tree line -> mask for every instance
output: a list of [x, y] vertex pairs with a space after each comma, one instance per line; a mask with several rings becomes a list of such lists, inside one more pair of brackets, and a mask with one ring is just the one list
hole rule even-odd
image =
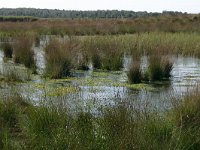
[[25, 8], [18, 8], [14, 9], [10, 8], [1, 8], [0, 11], [0, 16], [29, 16], [41, 18], [65, 18], [69, 19], [82, 18], [89, 18], [93, 19], [98, 18], [130, 18], [147, 17], [152, 16], [169, 15], [174, 16], [178, 15], [187, 14], [185, 13], [174, 11], [164, 11], [161, 13], [156, 12], [152, 12], [140, 11], [141, 12], [130, 11], [120, 10], [122, 11], [116, 10], [107, 10], [87, 11], [83, 11], [67, 10], [49, 9], [45, 9]]

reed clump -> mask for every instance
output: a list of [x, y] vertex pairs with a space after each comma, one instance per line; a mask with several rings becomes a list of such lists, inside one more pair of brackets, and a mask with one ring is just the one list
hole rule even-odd
[[141, 71], [141, 66], [140, 68], [141, 63], [140, 61], [136, 61], [132, 62], [131, 66], [128, 72], [127, 71], [128, 82], [131, 84], [144, 82], [155, 81], [160, 81], [168, 79], [171, 77], [171, 72], [173, 68], [173, 62], [169, 60], [169, 58], [168, 57], [158, 56], [148, 56], [150, 57], [147, 65], [147, 68], [142, 70]]
[[119, 40], [117, 37], [107, 36], [106, 37], [102, 36], [97, 36], [93, 37], [85, 37], [83, 40], [83, 48], [87, 51], [88, 51], [94, 68], [96, 69], [111, 70], [116, 71], [120, 70], [123, 66], [123, 50], [120, 43], [119, 44]]
[[128, 78], [128, 82], [131, 84], [134, 84], [141, 83], [143, 78], [142, 76], [142, 72], [140, 67], [140, 63], [136, 63], [135, 61], [134, 65], [133, 63], [127, 74]]
[[14, 55], [14, 62], [17, 63], [21, 63], [25, 65], [25, 67], [32, 69], [35, 73], [36, 69], [36, 63], [34, 57], [34, 52], [32, 48], [33, 44], [33, 42], [34, 42], [32, 37], [27, 35], [25, 35], [23, 36], [17, 37], [16, 40], [15, 44], [13, 45]]
[[171, 77], [171, 74], [170, 74], [173, 68], [173, 63], [169, 61], [170, 60], [166, 58], [164, 59], [163, 60], [161, 56], [151, 56], [149, 62], [149, 66], [147, 71], [149, 76], [149, 80], [152, 81], [159, 81], [165, 79], [163, 78], [167, 79]]
[[12, 58], [13, 52], [13, 48], [12, 44], [5, 42], [7, 43], [3, 43], [1, 46], [3, 50], [4, 54], [4, 57], [7, 58]]
[[46, 70], [45, 71], [46, 76], [47, 76], [51, 78], [60, 78], [65, 77], [70, 75], [70, 71], [72, 67], [71, 61], [72, 61], [71, 53], [72, 51], [70, 43], [70, 41], [62, 41], [56, 38], [54, 38], [50, 40], [45, 47], [46, 66]]

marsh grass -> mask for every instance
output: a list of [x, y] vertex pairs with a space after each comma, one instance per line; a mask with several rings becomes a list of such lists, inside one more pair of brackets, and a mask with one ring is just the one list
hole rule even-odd
[[72, 59], [71, 55], [72, 51], [70, 43], [70, 41], [61, 41], [58, 39], [54, 38], [49, 41], [49, 42], [45, 47], [45, 55], [47, 63], [46, 66], [46, 70], [45, 72], [46, 76], [50, 77], [51, 78], [60, 78], [65, 77], [70, 75], [70, 71], [72, 67]]
[[147, 69], [147, 73], [149, 76], [149, 80], [154, 81], [160, 81], [164, 79], [169, 79], [171, 76], [171, 72], [173, 68], [173, 64], [172, 61], [168, 60], [170, 59], [166, 57], [164, 58], [161, 57], [163, 56], [150, 56], [148, 70]]
[[151, 81], [158, 81], [162, 79], [163, 77], [163, 72], [162, 68], [161, 59], [160, 57], [152, 56], [154, 57], [150, 57], [149, 64], [148, 68], [149, 78]]
[[145, 82], [153, 81], [152, 82], [156, 81], [169, 80], [171, 76], [171, 72], [173, 68], [173, 61], [168, 58], [170, 57], [166, 56], [165, 57], [161, 55], [154, 56], [150, 55], [148, 60], [150, 60], [147, 63], [147, 68], [146, 68], [142, 70], [141, 67], [141, 63], [139, 59], [134, 56], [132, 59], [132, 63], [130, 68], [128, 72], [127, 71], [128, 82], [131, 84]]
[[44, 105], [38, 106], [33, 106], [24, 100], [20, 96], [11, 98], [0, 102], [0, 130], [2, 131], [0, 137], [1, 148], [26, 149], [98, 149], [148, 149], [152, 150], [159, 149], [192, 149], [197, 150], [200, 144], [199, 133], [199, 94], [195, 93], [193, 95], [189, 95], [171, 109], [161, 114], [156, 110], [148, 110], [148, 108], [140, 109], [136, 107], [128, 107], [125, 103], [121, 103], [115, 106], [103, 108], [100, 113], [100, 115], [91, 114], [90, 112], [78, 111], [74, 114], [68, 113], [66, 108], [52, 105], [48, 106]]
[[7, 58], [12, 58], [13, 52], [13, 46], [9, 43], [4, 43], [0, 46], [2, 47], [4, 53], [4, 57]]
[[[53, 35], [101, 35], [132, 34], [136, 33], [157, 32], [168, 32], [172, 33], [183, 32], [195, 32], [199, 33], [200, 29], [199, 30], [199, 25], [200, 19], [194, 19], [200, 16], [191, 14], [176, 16], [171, 16], [165, 15], [153, 17], [141, 17], [133, 19], [124, 18], [122, 19], [70, 19], [66, 20], [62, 19], [38, 19], [37, 21], [29, 22], [27, 24], [26, 20], [33, 20], [31, 19], [22, 19], [22, 22], [16, 22], [18, 23], [10, 22], [1, 22], [0, 27], [0, 32], [6, 32], [12, 35], [18, 33], [22, 33], [32, 31], [36, 32], [37, 34], [44, 35], [50, 34]], [[14, 17], [13, 20], [16, 21], [21, 19]]]
[[32, 71], [26, 68], [22, 68], [13, 66], [7, 65], [4, 64], [3, 69], [2, 75], [3, 75], [5, 81], [8, 82], [19, 82], [30, 81], [31, 79], [31, 77]]
[[14, 62], [16, 63], [20, 63], [25, 65], [25, 67], [32, 69], [34, 73], [36, 70], [36, 63], [34, 57], [34, 53], [32, 48], [33, 44], [33, 38], [31, 36], [25, 35], [24, 36], [18, 37], [17, 38], [15, 44], [13, 45], [14, 53]]
[[141, 83], [143, 78], [142, 76], [142, 72], [140, 66], [140, 62], [136, 62], [134, 63], [133, 63], [127, 74], [128, 78], [128, 82], [131, 84], [134, 84]]
[[123, 59], [122, 55], [123, 56], [121, 52], [120, 53], [117, 49], [113, 49], [105, 52], [103, 57], [102, 60], [102, 68], [103, 70], [118, 71], [122, 69], [123, 67]]
[[123, 51], [120, 46], [122, 46], [121, 45], [118, 40], [119, 40], [118, 37], [106, 36], [96, 36], [92, 37], [84, 37], [82, 41], [84, 50], [89, 52], [89, 55], [91, 59], [93, 66], [95, 69], [99, 69], [115, 71], [121, 70], [123, 66]]
[[171, 72], [173, 68], [173, 62], [168, 59], [170, 58], [164, 58], [161, 63], [162, 63], [163, 77], [166, 78], [170, 78], [171, 76]]

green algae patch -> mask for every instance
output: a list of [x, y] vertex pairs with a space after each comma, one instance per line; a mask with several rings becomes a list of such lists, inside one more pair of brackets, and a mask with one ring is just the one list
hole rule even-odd
[[143, 89], [148, 90], [153, 90], [155, 89], [151, 86], [150, 85], [141, 83], [142, 84], [135, 84], [121, 83], [115, 83], [113, 84], [112, 85], [112, 86], [119, 87], [126, 87], [132, 89], [139, 90]]
[[95, 77], [107, 77], [111, 75], [118, 75], [122, 73], [121, 71], [95, 71], [91, 74]]
[[81, 80], [78, 84], [82, 86], [98, 86], [111, 85], [113, 82], [113, 80], [105, 78], [89, 78]]
[[80, 89], [76, 87], [59, 87], [55, 88], [48, 89], [50, 90], [47, 94], [47, 96], [61, 96], [71, 93], [75, 93], [80, 91]]
[[56, 83], [65, 82], [69, 82], [81, 80], [81, 78], [75, 77], [67, 77], [69, 78], [57, 79], [53, 79], [46, 81], [49, 83]]

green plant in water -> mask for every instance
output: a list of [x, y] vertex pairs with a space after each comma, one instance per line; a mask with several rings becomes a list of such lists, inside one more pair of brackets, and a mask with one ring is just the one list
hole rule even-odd
[[109, 54], [105, 54], [102, 59], [102, 69], [114, 71], [119, 71], [123, 66], [123, 62], [122, 55], [119, 53], [112, 51], [114, 52], [112, 52]]
[[167, 78], [171, 77], [171, 72], [173, 68], [173, 63], [168, 60], [169, 59], [164, 59], [162, 62], [163, 76], [165, 78]]
[[142, 79], [142, 73], [140, 67], [140, 63], [136, 63], [134, 64], [133, 64], [127, 74], [129, 83], [132, 84], [137, 83], [141, 83]]
[[153, 56], [155, 57], [150, 57], [148, 70], [149, 74], [149, 79], [152, 81], [158, 81], [162, 79], [163, 77], [163, 71], [161, 62], [161, 58], [157, 57]]
[[69, 76], [71, 68], [72, 68], [71, 59], [71, 52], [70, 45], [69, 41], [60, 41], [57, 39], [51, 39], [48, 44], [47, 44], [45, 48], [47, 64], [46, 65], [46, 70], [45, 74], [51, 78], [60, 78], [64, 77]]
[[16, 39], [16, 43], [15, 43], [13, 48], [14, 50], [14, 62], [17, 63], [21, 63], [25, 65], [25, 67], [30, 68], [35, 72], [36, 72], [36, 63], [34, 57], [34, 53], [32, 48], [33, 44], [33, 38], [30, 36], [27, 35], [19, 37]]
[[13, 52], [13, 48], [11, 44], [9, 43], [3, 43], [1, 47], [2, 47], [4, 53], [4, 57], [7, 58], [12, 58]]

